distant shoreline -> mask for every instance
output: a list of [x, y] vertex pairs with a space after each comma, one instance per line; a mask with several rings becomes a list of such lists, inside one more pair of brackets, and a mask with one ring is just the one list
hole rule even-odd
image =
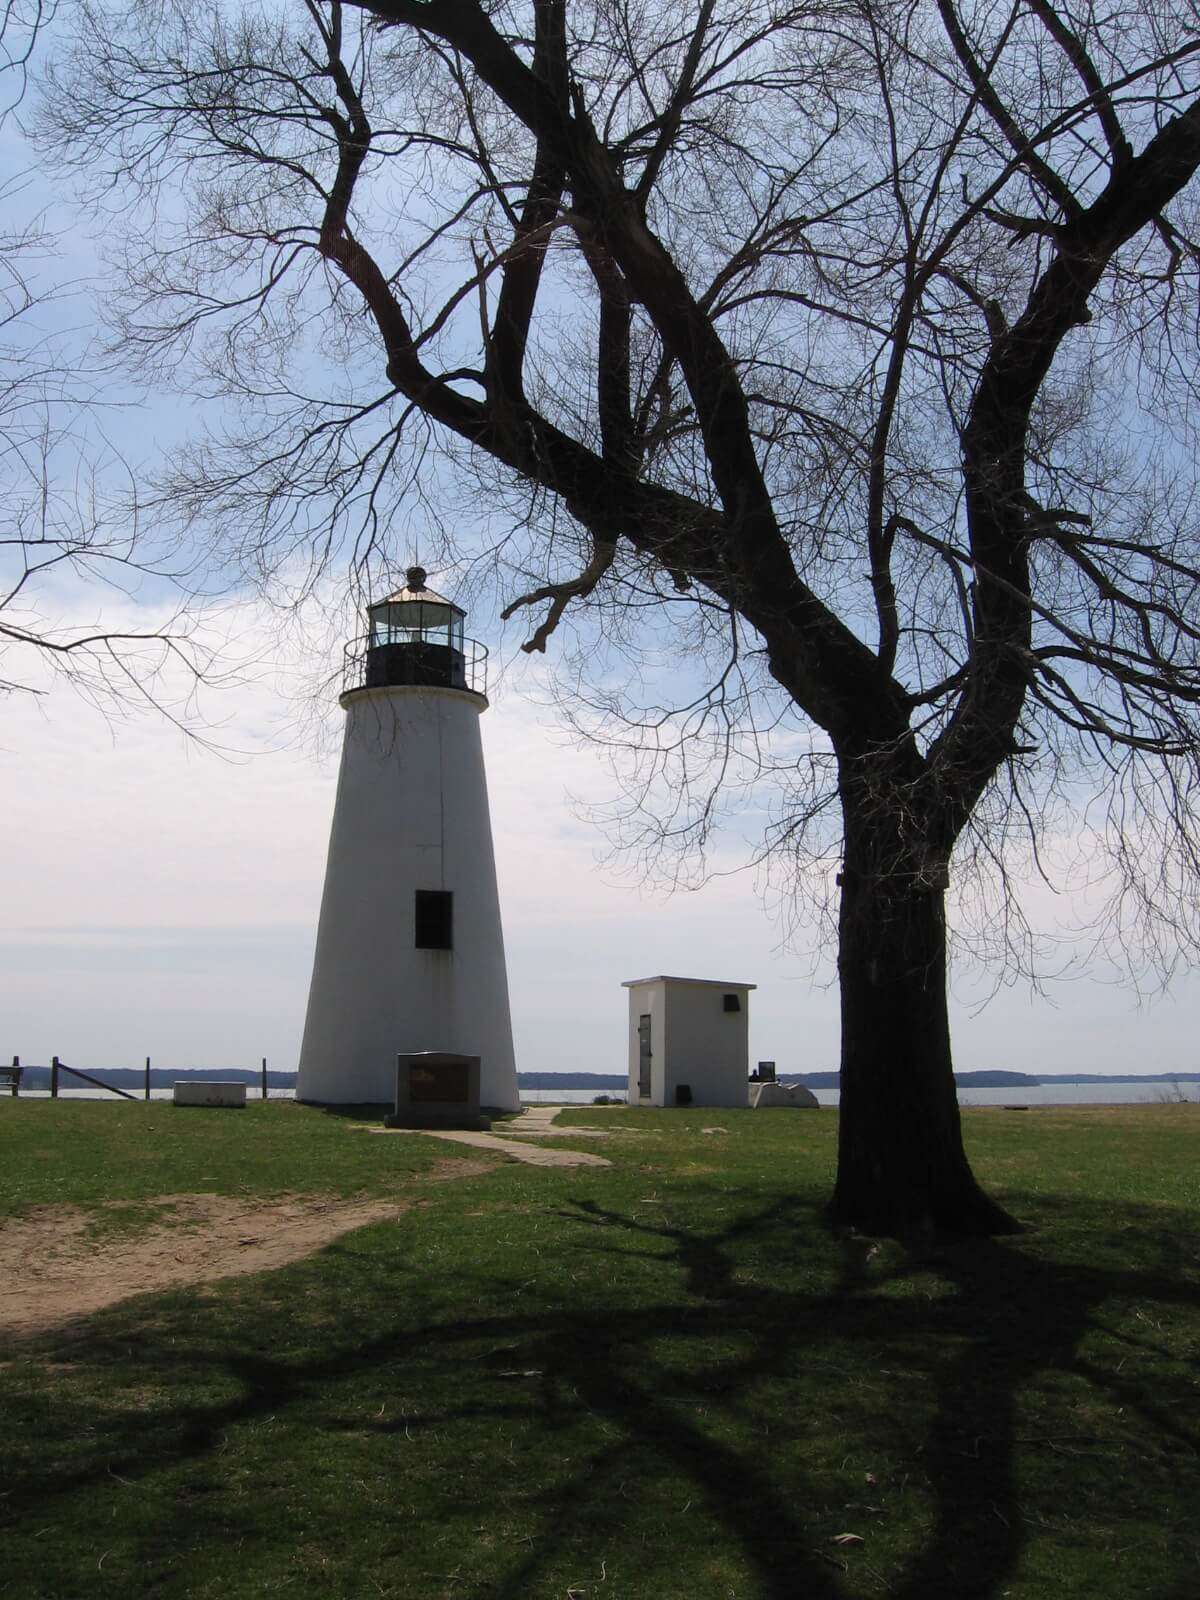
[[[1023, 1091], [1039, 1088], [1130, 1085], [1146, 1090], [1200, 1084], [1200, 1071], [1147, 1074], [1046, 1073], [1038, 1075], [986, 1069], [955, 1073], [957, 1088], [1009, 1090], [1017, 1101]], [[626, 1073], [555, 1072], [518, 1072], [518, 1090], [543, 1092], [565, 1091], [624, 1092], [629, 1085]], [[152, 1089], [168, 1089], [177, 1081], [204, 1075], [258, 1087], [262, 1081], [261, 1068], [152, 1068], [148, 1079]], [[87, 1067], [83, 1069], [100, 1082], [135, 1093], [143, 1089], [147, 1080], [144, 1068]], [[823, 1090], [839, 1090], [840, 1074], [834, 1071], [804, 1073], [780, 1072], [779, 1082]], [[23, 1068], [22, 1089], [31, 1090], [49, 1089], [50, 1067], [30, 1064]], [[268, 1069], [265, 1079], [269, 1090], [294, 1091], [297, 1073]], [[61, 1088], [78, 1087], [79, 1081], [68, 1072], [61, 1078]]]

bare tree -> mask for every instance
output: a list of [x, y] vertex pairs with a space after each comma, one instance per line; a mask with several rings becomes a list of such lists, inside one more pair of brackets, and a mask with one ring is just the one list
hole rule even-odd
[[[34, 175], [13, 171], [0, 186], [0, 429], [0, 692], [42, 693], [54, 681], [64, 681], [108, 712], [148, 704], [176, 719], [192, 687], [211, 667], [211, 651], [197, 642], [183, 595], [173, 594], [175, 582], [195, 570], [194, 553], [144, 527], [138, 515], [136, 484], [103, 429], [102, 377], [90, 354], [81, 286], [64, 282], [57, 238], [42, 220]], [[31, 62], [56, 9], [42, 0], [7, 0], [0, 8], [0, 126], [8, 125], [25, 100]], [[113, 624], [112, 605], [150, 589], [156, 602], [154, 627]]]
[[[508, 614], [532, 614], [527, 650], [547, 650], [559, 626], [598, 627], [618, 650], [670, 637], [681, 660], [720, 663], [702, 692], [629, 718], [657, 780], [710, 736], [726, 768], [741, 741], [791, 773], [791, 807], [776, 820], [789, 849], [821, 858], [836, 827], [843, 1040], [839, 1168], [831, 1215], [860, 1227], [1003, 1231], [1011, 1220], [978, 1190], [962, 1150], [946, 1008], [946, 890], [964, 867], [1003, 863], [1016, 828], [1034, 839], [1055, 804], [1087, 805], [1142, 911], [1165, 910], [1175, 941], [1194, 940], [1200, 616], [1195, 461], [1200, 11], [1177, 0], [1136, 0], [1118, 15], [1083, 0], [1012, 0], [998, 7], [933, 0], [589, 0], [312, 0], [199, 16], [180, 0], [82, 6], [77, 51], [52, 74], [44, 114], [57, 149], [140, 209], [126, 245], [123, 336], [136, 353], [240, 401], [242, 426], [197, 448], [164, 489], [164, 508], [233, 529], [238, 555], [261, 579], [303, 588], [348, 542], [360, 567], [396, 559], [395, 540], [455, 473], [491, 498], [487, 553], [510, 574]], [[669, 836], [695, 842], [711, 817], [711, 789], [676, 784]], [[592, 707], [619, 712], [622, 696], [606, 690]]]

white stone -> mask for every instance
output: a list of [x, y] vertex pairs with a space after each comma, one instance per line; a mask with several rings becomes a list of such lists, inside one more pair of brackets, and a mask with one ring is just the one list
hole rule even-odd
[[227, 1107], [246, 1107], [246, 1084], [241, 1082], [221, 1081], [175, 1081], [173, 1088], [173, 1103], [178, 1106]]
[[[484, 1106], [519, 1109], [505, 961], [479, 719], [488, 702], [481, 694], [453, 688], [393, 686], [352, 690], [342, 696], [346, 727], [296, 1092], [299, 1100], [338, 1104], [393, 1101], [398, 1053], [444, 1051], [481, 1058], [480, 1095]], [[421, 889], [453, 893], [453, 950], [417, 949], [414, 934], [414, 892]]]
[[788, 1085], [777, 1082], [750, 1083], [749, 1090], [749, 1105], [754, 1109], [780, 1107], [817, 1108], [819, 1103], [812, 1091], [802, 1085]]

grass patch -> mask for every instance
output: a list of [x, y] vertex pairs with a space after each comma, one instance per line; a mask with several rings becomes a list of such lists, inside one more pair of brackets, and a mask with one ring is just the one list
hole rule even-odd
[[[43, 1204], [104, 1208], [128, 1222], [135, 1218], [136, 1206], [170, 1194], [208, 1193], [235, 1196], [319, 1192], [341, 1197], [389, 1194], [409, 1177], [427, 1170], [452, 1150], [421, 1140], [379, 1140], [346, 1134], [357, 1122], [381, 1125], [382, 1111], [356, 1107], [348, 1114], [327, 1114], [284, 1101], [251, 1102], [244, 1110], [176, 1107], [169, 1102], [38, 1101], [17, 1099], [6, 1102], [0, 1122], [0, 1214], [13, 1216]], [[374, 1145], [388, 1144], [386, 1159]]]
[[[1200, 1582], [1197, 1352], [1200, 1348], [1200, 1234], [1195, 1159], [1200, 1107], [966, 1114], [972, 1158], [983, 1179], [1032, 1229], [1020, 1239], [942, 1247], [916, 1257], [895, 1243], [831, 1237], [818, 1216], [832, 1178], [834, 1113], [571, 1110], [559, 1121], [608, 1129], [611, 1169], [532, 1169], [515, 1165], [426, 1190], [430, 1203], [282, 1271], [134, 1301], [93, 1318], [82, 1336], [11, 1350], [0, 1374], [0, 1597], [33, 1600], [108, 1592], [168, 1597], [296, 1596], [614, 1600], [692, 1596], [755, 1600], [865, 1596], [1191, 1598]], [[136, 1201], [226, 1184], [225, 1192], [388, 1193], [453, 1148], [428, 1140], [367, 1138], [344, 1120], [275, 1102], [232, 1116], [160, 1109], [161, 1134], [133, 1125], [160, 1108], [18, 1102], [0, 1108], [0, 1182], [20, 1206]]]

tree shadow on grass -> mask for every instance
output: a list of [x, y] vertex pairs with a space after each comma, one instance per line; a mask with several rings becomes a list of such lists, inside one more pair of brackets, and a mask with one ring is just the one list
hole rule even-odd
[[[447, 1478], [460, 1524], [505, 1516], [537, 1532], [453, 1590], [516, 1600], [561, 1591], [563, 1564], [595, 1576], [612, 1550], [640, 1546], [659, 1594], [697, 1593], [698, 1575], [730, 1567], [760, 1600], [884, 1593], [912, 1600], [1000, 1597], [1036, 1546], [1074, 1551], [1063, 1560], [1109, 1559], [1103, 1525], [1174, 1527], [1140, 1593], [1167, 1600], [1193, 1593], [1199, 1547], [1191, 1524], [1200, 1484], [1194, 1378], [1178, 1351], [1171, 1318], [1197, 1303], [1183, 1216], [1125, 1206], [1104, 1216], [1124, 1255], [1097, 1267], [1031, 1242], [969, 1241], [916, 1254], [854, 1238], [831, 1242], [812, 1206], [787, 1198], [709, 1230], [577, 1198], [557, 1210], [586, 1287], [527, 1283], [475, 1265], [469, 1298], [438, 1300], [411, 1249], [408, 1260], [345, 1240], [285, 1278], [309, 1297], [279, 1300], [277, 1314], [260, 1316], [252, 1349], [234, 1297], [223, 1313], [180, 1296], [157, 1300], [153, 1323], [127, 1309], [91, 1321], [86, 1344], [63, 1347], [97, 1392], [104, 1371], [137, 1371], [172, 1398], [152, 1410], [50, 1396], [31, 1402], [29, 1469], [7, 1475], [9, 1527], [30, 1514], [75, 1516], [74, 1497], [98, 1485], [169, 1478], [182, 1466], [219, 1468], [237, 1431], [280, 1419], [335, 1460], [341, 1439], [381, 1456], [419, 1440], [466, 1441], [464, 1451], [511, 1431], [536, 1440], [521, 1475], [496, 1468]], [[166, 1546], [204, 1517], [189, 1490], [154, 1534]], [[1081, 1217], [1081, 1206], [1038, 1199], [1022, 1208], [1044, 1226]], [[287, 1335], [315, 1309], [345, 1308], [352, 1320]], [[364, 1396], [408, 1394], [402, 1415], [364, 1414]], [[224, 1537], [255, 1538], [255, 1516], [224, 1513]], [[865, 1542], [845, 1549], [832, 1541], [849, 1523]]]

